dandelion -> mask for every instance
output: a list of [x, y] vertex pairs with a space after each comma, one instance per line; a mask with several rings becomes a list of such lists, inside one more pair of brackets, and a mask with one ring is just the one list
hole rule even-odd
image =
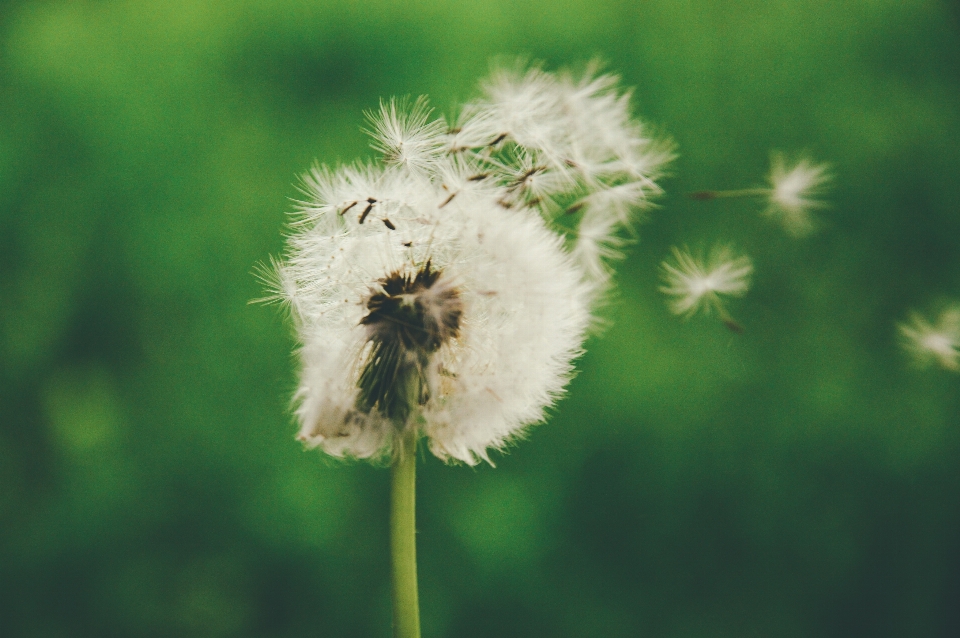
[[955, 371], [960, 370], [960, 304], [953, 303], [939, 313], [935, 322], [931, 323], [914, 311], [910, 313], [908, 321], [897, 325], [902, 341], [902, 346], [918, 366], [925, 367], [934, 363], [945, 369]]
[[406, 428], [421, 428], [436, 456], [471, 463], [487, 458], [487, 449], [501, 447], [525, 425], [540, 420], [544, 408], [562, 392], [580, 348], [589, 315], [587, 287], [572, 258], [562, 249], [562, 239], [531, 211], [510, 211], [498, 205], [498, 192], [462, 191], [453, 200], [443, 185], [405, 169], [364, 167], [329, 173], [314, 171], [307, 182], [316, 197], [304, 212], [313, 223], [290, 237], [286, 258], [277, 273], [277, 292], [290, 304], [301, 341], [302, 377], [296, 396], [301, 441], [334, 455], [363, 458], [387, 456]]
[[740, 325], [731, 318], [725, 307], [725, 296], [741, 297], [748, 291], [753, 268], [751, 260], [746, 256], [736, 257], [729, 247], [721, 246], [713, 249], [706, 260], [693, 256], [689, 251], [672, 248], [674, 263], [665, 260], [661, 265], [661, 273], [664, 284], [659, 290], [673, 298], [667, 303], [673, 314], [691, 316], [701, 310], [707, 315], [714, 311], [730, 329], [736, 332], [742, 332]]
[[619, 230], [629, 225], [633, 213], [659, 191], [654, 181], [670, 155], [668, 146], [649, 137], [629, 114], [628, 96], [615, 90], [616, 78], [590, 70], [582, 78], [535, 69], [497, 72], [486, 85], [484, 96], [464, 108], [453, 125], [433, 119], [424, 97], [409, 106], [391, 100], [369, 117], [374, 146], [383, 162], [337, 169], [313, 168], [303, 181], [306, 195], [283, 257], [262, 270], [272, 299], [288, 307], [299, 339], [300, 382], [294, 398], [300, 441], [338, 457], [393, 459], [394, 617], [398, 636], [419, 636], [413, 528], [413, 494], [416, 443], [421, 437], [440, 459], [476, 464], [517, 437], [562, 394], [591, 322], [591, 308], [609, 281], [608, 260], [615, 257]]
[[816, 198], [824, 192], [826, 184], [832, 179], [829, 164], [815, 163], [804, 157], [790, 167], [783, 155], [775, 152], [771, 157], [771, 170], [768, 177], [769, 187], [750, 188], [733, 190], [701, 191], [688, 194], [691, 199], [702, 200], [763, 197], [768, 202], [763, 214], [779, 223], [787, 233], [797, 238], [809, 235], [816, 231], [818, 225], [811, 213], [812, 210], [824, 207], [826, 203]]

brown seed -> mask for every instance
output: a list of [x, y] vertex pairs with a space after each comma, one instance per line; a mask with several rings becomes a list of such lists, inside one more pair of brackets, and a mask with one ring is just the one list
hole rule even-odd
[[358, 223], [363, 224], [365, 220], [371, 211], [374, 204], [374, 202], [370, 202], [366, 207], [359, 217]]
[[457, 194], [457, 192], [452, 192], [438, 207], [438, 208], [442, 208], [444, 207], [452, 201]]
[[739, 334], [743, 334], [744, 328], [738, 323], [732, 319], [723, 319], [723, 322], [730, 331]]

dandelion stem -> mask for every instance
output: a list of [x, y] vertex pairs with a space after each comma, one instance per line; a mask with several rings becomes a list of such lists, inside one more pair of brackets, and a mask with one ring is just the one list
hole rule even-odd
[[390, 516], [393, 593], [393, 638], [420, 638], [420, 629], [416, 563], [415, 518], [416, 431], [416, 427], [408, 427], [405, 433], [397, 439], [399, 447], [392, 467], [391, 512]]
[[746, 189], [719, 191], [702, 191], [688, 194], [691, 199], [702, 200], [709, 200], [723, 198], [742, 198], [766, 196], [770, 195], [772, 189], [766, 188], [752, 188]]

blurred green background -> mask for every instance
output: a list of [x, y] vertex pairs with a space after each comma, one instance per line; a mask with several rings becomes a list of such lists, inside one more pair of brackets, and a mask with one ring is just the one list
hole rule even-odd
[[[315, 160], [331, 164], [371, 156], [361, 114], [383, 96], [428, 94], [443, 113], [470, 96], [494, 56], [525, 55], [555, 68], [599, 56], [635, 90], [635, 111], [677, 142], [679, 153], [663, 196], [622, 265], [605, 335], [590, 340], [577, 377], [550, 420], [490, 467], [448, 467], [426, 456], [419, 475], [419, 550], [424, 637], [881, 637], [960, 636], [960, 376], [912, 369], [897, 346], [895, 322], [945, 296], [960, 297], [960, 6], [929, 0], [588, 0], [449, 2], [263, 2], [6, 0], [0, 7], [0, 629], [5, 636], [388, 637], [387, 469], [330, 460], [297, 445], [288, 405], [296, 375], [291, 332], [276, 308], [247, 305], [261, 294], [253, 264], [279, 252], [297, 176]], [[756, 261], [755, 289], [732, 309], [747, 330], [739, 336], [702, 317], [685, 322], [668, 315], [655, 270], [671, 246], [731, 241]], [[836, 177], [823, 233], [797, 243], [760, 217], [758, 202], [691, 202], [683, 192], [758, 185], [774, 148], [832, 162]]]

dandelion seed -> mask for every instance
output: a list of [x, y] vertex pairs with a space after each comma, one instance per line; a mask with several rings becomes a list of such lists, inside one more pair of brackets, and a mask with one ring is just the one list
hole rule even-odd
[[763, 214], [778, 222], [793, 237], [802, 237], [812, 233], [819, 227], [811, 213], [812, 209], [823, 208], [825, 203], [815, 198], [824, 192], [826, 184], [832, 179], [828, 164], [816, 164], [805, 158], [790, 167], [782, 154], [773, 152], [771, 162], [771, 171], [768, 177], [770, 187], [747, 188], [732, 190], [707, 190], [688, 193], [688, 197], [695, 200], [706, 201], [717, 199], [742, 198], [764, 198], [768, 202]]
[[816, 198], [823, 192], [825, 186], [832, 178], [827, 164], [817, 164], [805, 158], [790, 166], [782, 154], [773, 153], [769, 178], [771, 186], [768, 197], [768, 205], [763, 214], [777, 221], [790, 234], [795, 237], [802, 237], [813, 233], [817, 228], [817, 223], [811, 214], [812, 209], [821, 208], [826, 204]]
[[935, 364], [946, 370], [960, 371], [960, 304], [953, 303], [939, 313], [935, 322], [931, 323], [918, 313], [911, 312], [907, 322], [897, 324], [904, 350], [910, 355], [917, 366], [924, 367]]
[[383, 161], [388, 164], [394, 164], [404, 166], [413, 171], [425, 171], [431, 168], [436, 162], [438, 154], [444, 145], [445, 127], [441, 121], [429, 121], [431, 111], [425, 96], [420, 96], [409, 108], [405, 102], [392, 99], [385, 103], [381, 103], [379, 112], [365, 114], [374, 128], [368, 132], [374, 139], [373, 148], [383, 154]]
[[699, 311], [709, 314], [714, 311], [728, 327], [737, 332], [742, 330], [726, 311], [724, 297], [741, 297], [748, 291], [753, 268], [751, 260], [746, 256], [736, 257], [729, 247], [723, 246], [713, 249], [706, 260], [695, 257], [688, 251], [672, 248], [674, 263], [665, 260], [661, 265], [661, 275], [665, 284], [659, 290], [673, 298], [667, 303], [673, 314], [691, 316]]

